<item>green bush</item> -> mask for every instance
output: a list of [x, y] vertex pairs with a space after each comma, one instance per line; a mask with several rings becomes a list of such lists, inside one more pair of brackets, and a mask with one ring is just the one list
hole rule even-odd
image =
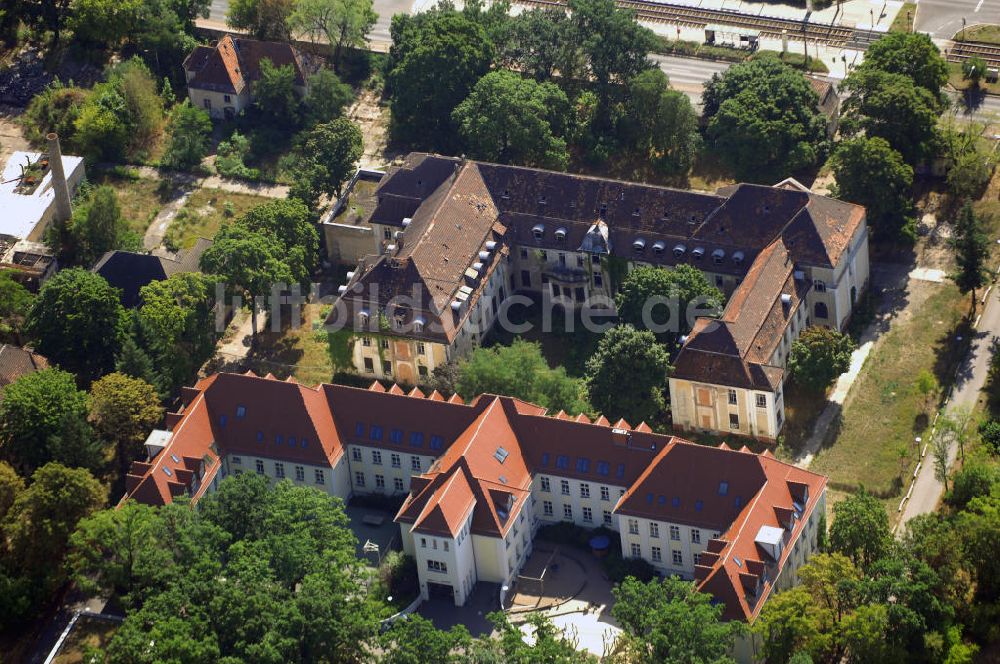
[[1000, 456], [1000, 421], [996, 420], [988, 420], [981, 423], [978, 429], [981, 440], [989, 453], [994, 456]]
[[419, 580], [415, 558], [399, 551], [390, 551], [383, 560], [378, 571], [379, 581], [387, 594], [395, 599], [415, 598], [419, 592]]
[[260, 178], [259, 169], [247, 167], [245, 161], [251, 150], [250, 140], [238, 132], [234, 132], [229, 139], [221, 142], [218, 146], [215, 167], [219, 174], [225, 177], [248, 179], [255, 180]]

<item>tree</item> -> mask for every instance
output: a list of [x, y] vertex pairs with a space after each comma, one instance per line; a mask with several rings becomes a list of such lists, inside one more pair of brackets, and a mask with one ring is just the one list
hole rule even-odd
[[541, 405], [553, 412], [561, 410], [573, 415], [589, 410], [580, 381], [568, 376], [562, 366], [551, 370], [542, 354], [540, 344], [516, 339], [511, 346], [496, 345], [490, 348], [477, 348], [466, 358], [459, 363], [457, 391], [467, 399], [483, 394], [508, 395]]
[[570, 17], [566, 12], [558, 9], [530, 9], [510, 18], [510, 35], [497, 57], [498, 65], [517, 70], [539, 82], [554, 81], [554, 75], [559, 72], [559, 82], [568, 82], [580, 77], [585, 61], [578, 42], [573, 37], [574, 26]]
[[993, 456], [1000, 456], [1000, 421], [991, 418], [980, 423], [978, 430], [981, 440], [989, 453]]
[[0, 461], [0, 521], [1, 523], [13, 504], [16, 498], [25, 489], [25, 482], [16, 472], [12, 466], [5, 462]]
[[958, 516], [956, 526], [961, 536], [967, 565], [973, 572], [978, 585], [976, 592], [978, 596], [988, 601], [996, 601], [1000, 596], [1000, 560], [996, 555], [996, 542], [1000, 541], [1000, 493], [994, 491], [988, 496], [974, 498]]
[[635, 426], [641, 421], [654, 422], [660, 418], [665, 407], [664, 395], [670, 366], [668, 353], [656, 340], [652, 332], [636, 330], [632, 325], [625, 324], [610, 329], [603, 334], [594, 355], [586, 362], [586, 378], [591, 404], [610, 418], [624, 418]]
[[710, 283], [701, 271], [691, 266], [681, 264], [669, 270], [651, 266], [641, 266], [634, 269], [623, 280], [616, 296], [619, 319], [639, 329], [654, 329], [658, 341], [670, 347], [675, 345], [680, 336], [689, 332], [695, 316], [718, 315], [725, 303], [725, 296]]
[[991, 152], [987, 153], [975, 145], [957, 155], [952, 155], [951, 164], [946, 179], [949, 191], [958, 200], [968, 200], [979, 199], [992, 177], [995, 165], [995, 159]]
[[970, 315], [974, 315], [977, 307], [976, 291], [987, 284], [991, 276], [991, 269], [987, 264], [990, 254], [990, 240], [983, 221], [975, 212], [971, 204], [967, 201], [961, 209], [957, 218], [953, 235], [949, 242], [955, 256], [956, 270], [950, 277], [954, 280], [961, 293], [970, 295], [972, 307]]
[[215, 237], [212, 245], [201, 256], [201, 267], [204, 272], [224, 278], [229, 287], [241, 292], [251, 311], [253, 335], [257, 332], [257, 317], [258, 305], [256, 298], [265, 296], [275, 284], [287, 284], [293, 281], [291, 270], [283, 261], [283, 249], [279, 241], [269, 234], [253, 231], [243, 226], [234, 224], [222, 227]]
[[989, 495], [994, 486], [1000, 484], [1000, 472], [993, 466], [979, 462], [971, 462], [963, 466], [953, 477], [951, 493], [947, 497], [947, 502], [959, 510], [963, 509], [975, 498]]
[[86, 203], [75, 210], [70, 229], [73, 245], [72, 249], [74, 262], [82, 266], [93, 265], [105, 252], [124, 247], [128, 239], [128, 226], [122, 215], [116, 191], [107, 184], [95, 188]]
[[88, 396], [89, 418], [98, 434], [104, 441], [114, 444], [121, 474], [126, 474], [132, 462], [142, 450], [142, 444], [152, 428], [160, 422], [163, 412], [156, 389], [144, 380], [119, 373], [111, 373], [94, 382]]
[[733, 66], [721, 74], [715, 74], [706, 86], [703, 95], [704, 113], [708, 120], [707, 135], [718, 154], [744, 179], [771, 181], [817, 163], [825, 150], [826, 136], [826, 118], [819, 112], [817, 95], [803, 75], [772, 56], [762, 56]]
[[292, 31], [307, 33], [314, 42], [324, 36], [333, 50], [333, 64], [335, 70], [339, 70], [344, 48], [363, 48], [367, 43], [367, 35], [378, 19], [378, 15], [373, 9], [373, 0], [298, 0], [294, 6], [294, 10], [287, 20]]
[[18, 494], [0, 526], [7, 536], [7, 555], [19, 571], [30, 575], [53, 576], [58, 579], [61, 575], [61, 564], [69, 539], [79, 520], [100, 509], [106, 503], [106, 493], [100, 483], [85, 469], [69, 468], [57, 463], [49, 463], [35, 471], [27, 488]]
[[830, 550], [846, 555], [859, 568], [866, 569], [889, 553], [893, 541], [889, 528], [886, 510], [876, 497], [862, 490], [833, 505], [834, 518], [829, 534]]
[[136, 315], [139, 330], [151, 354], [156, 358], [159, 379], [151, 381], [141, 357], [133, 357], [140, 365], [134, 368], [135, 373], [123, 372], [141, 378], [170, 392], [189, 380], [201, 365], [212, 355], [218, 334], [215, 330], [215, 286], [206, 275], [191, 272], [174, 274], [165, 280], [152, 282], [140, 290], [141, 305]]
[[962, 64], [962, 69], [963, 79], [970, 81], [975, 88], [978, 88], [980, 81], [986, 74], [987, 68], [987, 64], [985, 60], [979, 57], [972, 57], [965, 60]]
[[81, 109], [74, 123], [74, 142], [78, 148], [87, 158], [97, 161], [119, 161], [123, 159], [128, 141], [128, 131], [125, 125], [107, 105], [119, 103], [122, 99], [109, 95], [103, 99], [95, 93]]
[[35, 342], [37, 350], [52, 362], [76, 374], [85, 382], [93, 380], [107, 372], [114, 366], [115, 358], [124, 336], [124, 322], [125, 312], [119, 300], [119, 292], [98, 275], [79, 268], [61, 270], [43, 285], [28, 315], [25, 325], [25, 334]]
[[250, 168], [245, 165], [245, 160], [251, 151], [251, 147], [249, 139], [235, 130], [229, 138], [220, 142], [217, 148], [215, 163], [215, 168], [221, 176], [235, 178], [256, 179], [261, 175], [257, 168]]
[[831, 328], [813, 326], [804, 330], [793, 344], [789, 354], [788, 365], [790, 374], [798, 385], [817, 393], [825, 391], [839, 375], [847, 371], [850, 366], [851, 356], [855, 346], [853, 340], [847, 335]]
[[713, 662], [719, 664], [735, 661], [728, 655], [741, 626], [736, 621], [721, 621], [723, 605], [713, 603], [710, 595], [696, 591], [692, 583], [673, 577], [658, 579], [643, 583], [632, 577], [628, 577], [612, 590], [616, 601], [611, 613], [621, 624], [626, 635], [636, 643], [642, 655], [638, 662]]
[[260, 78], [254, 85], [254, 92], [256, 107], [261, 113], [265, 120], [283, 125], [297, 126], [300, 120], [302, 103], [295, 89], [296, 81], [296, 70], [290, 64], [277, 67], [267, 58], [262, 58], [260, 62]]
[[181, 104], [175, 107], [171, 117], [169, 142], [161, 162], [164, 166], [186, 170], [198, 165], [208, 153], [212, 128], [210, 117], [204, 110], [193, 107], [188, 99]]
[[227, 24], [234, 28], [248, 31], [254, 38], [267, 41], [289, 41], [290, 37], [287, 22], [295, 6], [295, 0], [234, 0], [230, 3], [227, 15]]
[[865, 206], [868, 221], [876, 238], [888, 241], [906, 240], [911, 242], [916, 239], [916, 221], [912, 190], [913, 170], [903, 159], [902, 155], [891, 147], [885, 139], [877, 137], [859, 137], [841, 142], [833, 155], [832, 165], [836, 181], [835, 193], [839, 198]]
[[472, 640], [466, 627], [460, 624], [446, 630], [436, 628], [432, 622], [414, 612], [400, 620], [393, 622], [388, 630], [380, 637], [379, 642], [386, 655], [380, 661], [384, 664], [423, 664], [427, 662], [443, 663], [460, 661], [455, 651], [461, 648], [467, 652]]
[[58, 134], [63, 145], [75, 146], [76, 121], [84, 104], [90, 95], [90, 91], [77, 87], [65, 87], [57, 77], [47, 87], [32, 98], [23, 116], [23, 128], [25, 134], [32, 143], [40, 143], [48, 133], [53, 132]]
[[348, 181], [353, 172], [356, 163], [363, 153], [363, 139], [360, 129], [347, 118], [341, 117], [328, 123], [316, 125], [306, 136], [304, 142], [297, 151], [298, 177], [291, 186], [289, 195], [302, 201], [311, 208], [316, 208], [321, 196], [339, 197], [344, 183]]
[[34, 297], [26, 288], [12, 278], [12, 271], [1, 271], [0, 276], [0, 342], [11, 342], [20, 346], [21, 329], [32, 305]]
[[463, 143], [473, 158], [496, 162], [564, 170], [569, 162], [565, 137], [567, 119], [570, 114], [569, 101], [564, 92], [552, 83], [539, 83], [506, 70], [498, 70], [488, 74], [478, 81], [469, 96], [456, 107], [452, 114], [452, 120]]
[[345, 107], [349, 104], [353, 96], [353, 92], [350, 86], [342, 82], [332, 70], [322, 69], [308, 78], [308, 93], [304, 101], [305, 109], [305, 125], [310, 128], [318, 124], [327, 123], [341, 116]]
[[105, 48], [116, 47], [136, 29], [136, 25], [139, 21], [143, 2], [139, 0], [110, 1], [106, 0], [72, 0], [68, 24], [76, 39]]
[[660, 171], [669, 174], [684, 174], [689, 170], [701, 146], [698, 116], [695, 112], [687, 95], [669, 88], [669, 80], [660, 68], [644, 70], [630, 81], [627, 107], [630, 141], [636, 148], [640, 157], [651, 159]]
[[943, 484], [946, 493], [949, 489], [948, 482], [951, 464], [950, 453], [950, 439], [946, 436], [940, 435], [935, 437], [932, 446], [932, 452], [935, 474], [935, 478]]
[[451, 121], [451, 113], [469, 94], [475, 84], [489, 69], [494, 53], [493, 47], [481, 25], [451, 9], [431, 12], [415, 16], [398, 15], [393, 17], [391, 28], [393, 44], [390, 54], [390, 67], [387, 82], [391, 92], [392, 131], [399, 138], [416, 146], [448, 151], [455, 143]]
[[919, 33], [889, 32], [872, 44], [866, 51], [864, 61], [858, 69], [879, 71], [907, 76], [917, 85], [927, 89], [936, 98], [940, 97], [942, 87], [948, 82], [948, 66], [937, 47], [927, 34]]
[[294, 281], [307, 285], [318, 266], [319, 254], [319, 236], [311, 211], [301, 201], [294, 199], [273, 200], [252, 209], [243, 215], [236, 223], [256, 232], [269, 234], [279, 241], [283, 248], [284, 262], [290, 267]]
[[766, 602], [752, 628], [755, 633], [760, 635], [763, 641], [763, 652], [768, 662], [791, 662], [792, 653], [804, 654], [821, 650], [821, 644], [826, 618], [817, 607], [809, 590], [802, 586], [798, 586], [774, 595]]
[[466, 652], [467, 661], [482, 662], [545, 662], [549, 664], [592, 664], [598, 659], [586, 652], [581, 652], [575, 639], [564, 635], [562, 631], [554, 625], [549, 617], [542, 613], [531, 613], [525, 622], [533, 643], [529, 644], [525, 639], [526, 633], [520, 625], [512, 624], [505, 613], [498, 611], [486, 615], [493, 624], [497, 633], [497, 639], [490, 635], [485, 635], [476, 639], [471, 643]]
[[596, 84], [596, 92], [606, 114], [609, 109], [609, 103], [619, 90], [642, 71], [652, 66], [647, 57], [656, 44], [656, 37], [650, 29], [638, 23], [632, 11], [618, 7], [613, 0], [570, 0], [569, 6], [573, 28], [571, 37], [578, 44], [585, 55], [589, 65], [589, 72]]
[[80, 427], [86, 427], [86, 394], [78, 390], [72, 375], [58, 369], [50, 368], [22, 376], [4, 389], [0, 409], [0, 453], [26, 476], [50, 461], [57, 461], [69, 465], [80, 465], [95, 469], [102, 461], [99, 449], [64, 449], [54, 444], [54, 439], [74, 420]]
[[912, 165], [934, 154], [937, 137], [937, 101], [931, 91], [916, 85], [906, 76], [873, 69], [858, 69], [845, 79], [841, 87], [848, 95], [843, 104], [842, 133], [849, 137], [863, 132], [868, 137], [880, 137], [901, 154], [906, 162]]

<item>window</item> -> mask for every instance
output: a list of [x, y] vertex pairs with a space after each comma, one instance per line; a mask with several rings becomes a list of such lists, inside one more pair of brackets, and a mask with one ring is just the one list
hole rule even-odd
[[766, 394], [756, 394], [756, 406], [759, 408], [766, 408], [767, 402]]
[[212, 106], [211, 101], [208, 97], [203, 100], [203, 105], [205, 109], [211, 110]]
[[385, 489], [385, 481], [384, 476], [380, 474], [375, 474], [375, 484], [377, 488], [381, 489]]
[[590, 499], [590, 488], [589, 484], [585, 483], [580, 483], [580, 497], [586, 499]]
[[562, 495], [570, 495], [570, 486], [568, 480], [560, 480], [561, 491]]
[[403, 436], [403, 431], [399, 429], [392, 429], [390, 433], [390, 439], [393, 444], [402, 444]]
[[374, 366], [372, 358], [366, 357], [363, 358], [364, 368], [365, 373], [374, 373]]
[[697, 544], [701, 543], [701, 537], [699, 529], [693, 528], [691, 531], [691, 542]]
[[355, 485], [359, 487], [363, 487], [366, 485], [366, 481], [365, 476], [363, 472], [357, 471], [355, 474]]
[[609, 490], [607, 486], [600, 486], [600, 492], [601, 500], [606, 502], [610, 500]]
[[617, 468], [616, 469], [616, 477], [621, 478], [623, 478], [625, 473], [625, 464], [618, 464]]
[[590, 464], [590, 459], [583, 457], [578, 457], [576, 463], [576, 471], [580, 473], [585, 473], [589, 472]]
[[564, 504], [563, 509], [564, 515], [564, 519], [571, 520], [573, 519], [572, 506], [569, 504]]
[[551, 501], [543, 501], [543, 514], [548, 517], [553, 517], [553, 505]]
[[428, 375], [428, 368], [421, 364], [419, 365], [418, 366], [418, 374], [422, 377], [427, 377]]
[[305, 480], [305, 475], [303, 466], [295, 466], [295, 480], [301, 482]]
[[237, 419], [241, 419], [245, 417], [246, 412], [246, 408], [242, 405], [238, 405], [236, 409], [236, 415]]
[[227, 94], [225, 94], [224, 97], [224, 102], [228, 102], [227, 103], [231, 101], [231, 96]]
[[737, 395], [736, 390], [732, 389], [728, 389], [728, 403], [731, 405], [737, 405]]
[[608, 462], [604, 461], [598, 461], [596, 468], [596, 472], [600, 475], [604, 476], [608, 476], [610, 471], [610, 467]]
[[362, 460], [362, 454], [361, 449], [357, 447], [352, 447], [352, 457], [354, 461], [361, 462]]
[[815, 304], [814, 311], [815, 317], [819, 319], [828, 319], [828, 309], [826, 304], [822, 302], [818, 302]]
[[659, 527], [658, 523], [654, 522], [649, 522], [649, 534], [651, 538], [659, 538]]
[[740, 426], [739, 421], [739, 415], [736, 413], [729, 413], [729, 424], [731, 429], [739, 429]]
[[593, 523], [593, 518], [592, 509], [588, 507], [583, 507], [582, 509], [583, 517], [583, 521], [587, 523]]
[[232, 458], [232, 463], [236, 465], [241, 465], [242, 461], [241, 457], [235, 456], [233, 457]]
[[673, 564], [679, 566], [683, 564], [683, 559], [682, 552], [677, 550], [672, 550], [672, 560]]
[[264, 436], [263, 432], [261, 431], [257, 431], [256, 435], [256, 439], [259, 443], [263, 442]]
[[264, 473], [264, 466], [263, 461], [258, 459], [255, 464], [255, 468], [257, 473], [263, 475]]
[[540, 482], [541, 490], [544, 492], [550, 492], [550, 482], [548, 477], [542, 476]]
[[387, 360], [382, 360], [382, 371], [384, 375], [388, 376], [392, 376], [392, 366], [391, 362]]
[[639, 528], [638, 521], [634, 519], [629, 519], [628, 524], [629, 534], [639, 535]]
[[445, 552], [449, 551], [450, 547], [450, 545], [448, 540], [443, 540], [443, 547]]
[[400, 492], [404, 491], [404, 484], [402, 479], [397, 477], [393, 479], [394, 489], [396, 492]]
[[417, 447], [422, 447], [424, 439], [424, 433], [415, 431], [410, 433], [410, 446]]
[[432, 560], [427, 560], [427, 566], [429, 571], [437, 572], [445, 574], [447, 573], [447, 567], [446, 563]]
[[630, 544], [630, 552], [632, 557], [636, 558], [641, 557], [641, 548], [639, 544], [634, 542]]
[[284, 478], [285, 476], [284, 464], [276, 461], [275, 466], [275, 476], [280, 479]]
[[593, 274], [593, 279], [595, 287], [602, 287], [603, 285], [603, 280], [601, 275], [597, 273]]
[[820, 280], [814, 280], [813, 285], [816, 292], [822, 293], [826, 292], [826, 285], [824, 281]]
[[657, 563], [662, 562], [662, 555], [660, 547], [655, 546], [651, 548], [651, 555], [652, 561]]
[[363, 347], [370, 347], [371, 345], [371, 338], [363, 335], [362, 339], [362, 343]]
[[401, 468], [401, 458], [399, 454], [393, 453], [391, 456], [391, 466], [394, 468]]
[[424, 343], [419, 341], [416, 345], [417, 353], [419, 355], [424, 355], [426, 352], [426, 347]]
[[435, 450], [440, 450], [443, 446], [443, 440], [441, 436], [432, 435], [430, 439], [430, 449]]
[[721, 481], [719, 485], [718, 492], [719, 495], [724, 496], [728, 494], [728, 481]]
[[383, 349], [388, 349], [389, 347], [389, 343], [388, 339], [382, 337], [379, 341], [379, 346]]
[[612, 516], [611, 512], [607, 510], [603, 510], [603, 521], [604, 525], [609, 527], [612, 526]]
[[540, 253], [540, 257], [543, 262], [547, 262], [547, 251], [541, 249]]
[[315, 484], [321, 485], [325, 485], [325, 475], [324, 471], [320, 469], [316, 469], [314, 472], [314, 480]]
[[275, 435], [275, 437], [274, 441], [276, 445], [282, 445], [283, 443], [283, 436], [279, 435]]
[[679, 527], [675, 525], [670, 525], [670, 539], [676, 541], [680, 541], [680, 531]]
[[528, 257], [528, 254], [527, 249], [521, 247], [520, 252], [520, 256], [523, 260], [524, 259]]
[[426, 538], [421, 537], [420, 540], [421, 544], [421, 548], [426, 548]]
[[558, 455], [556, 461], [556, 467], [562, 469], [568, 469], [569, 465], [569, 460], [568, 456], [564, 455]]
[[419, 457], [415, 456], [411, 456], [411, 470], [418, 471], [418, 473], [421, 469], [421, 462]]
[[531, 287], [530, 271], [525, 270], [521, 270], [521, 282], [522, 286], [527, 287]]
[[[372, 463], [375, 465], [382, 465], [382, 460], [381, 451], [377, 450], [372, 450]], [[373, 434], [374, 436], [375, 427], [373, 427]]]
[[225, 426], [226, 428], [227, 420], [228, 419], [226, 415], [220, 415], [219, 420], [219, 425], [224, 428]]

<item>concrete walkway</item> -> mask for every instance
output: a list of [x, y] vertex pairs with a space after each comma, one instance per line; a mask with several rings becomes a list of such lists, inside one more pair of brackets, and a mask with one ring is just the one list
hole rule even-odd
[[[958, 369], [954, 385], [943, 410], [944, 414], [953, 414], [962, 409], [974, 408], [988, 376], [992, 351], [992, 345], [1000, 328], [1000, 293], [997, 288], [992, 288], [982, 297], [985, 307], [976, 323], [976, 333], [967, 356]], [[925, 443], [922, 460], [914, 481], [900, 506], [901, 516], [897, 527], [899, 533], [904, 531], [900, 527], [916, 516], [935, 511], [944, 493], [944, 485], [936, 476], [932, 447], [932, 434]], [[948, 452], [949, 468], [953, 467], [958, 451], [956, 445], [952, 444]]]
[[186, 203], [193, 191], [191, 188], [182, 188], [175, 197], [165, 204], [151, 222], [144, 235], [143, 242], [144, 249], [151, 252], [160, 249], [168, 227], [179, 211]]
[[937, 283], [942, 283], [948, 280], [948, 276], [946, 272], [940, 269], [924, 268], [916, 268], [909, 273], [910, 278]]

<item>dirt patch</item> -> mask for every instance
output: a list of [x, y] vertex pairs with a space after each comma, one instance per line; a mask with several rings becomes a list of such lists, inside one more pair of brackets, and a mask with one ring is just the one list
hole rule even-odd
[[30, 151], [30, 145], [24, 136], [22, 128], [19, 122], [19, 110], [0, 108], [0, 164], [5, 164], [14, 151]]
[[387, 105], [382, 102], [378, 94], [370, 90], [363, 90], [358, 96], [355, 102], [347, 111], [346, 116], [357, 124], [361, 130], [364, 142], [364, 151], [359, 163], [361, 168], [382, 168], [393, 161], [400, 153], [396, 150], [390, 150], [388, 143], [389, 109]]

